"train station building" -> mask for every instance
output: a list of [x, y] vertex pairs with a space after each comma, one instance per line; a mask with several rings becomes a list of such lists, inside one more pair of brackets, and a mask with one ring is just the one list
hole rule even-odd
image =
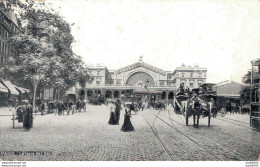
[[193, 88], [199, 86], [199, 84], [205, 83], [207, 78], [207, 68], [202, 68], [197, 65], [193, 66], [185, 66], [184, 63], [181, 67], [177, 67], [174, 71], [166, 71], [146, 63], [143, 61], [143, 57], [141, 56], [138, 62], [116, 70], [111, 70], [107, 69], [107, 67], [99, 65], [93, 66], [88, 66], [88, 69], [93, 79], [87, 83], [84, 88], [78, 85], [68, 90], [66, 94], [75, 94], [77, 99], [87, 99], [90, 97], [97, 95], [102, 95], [106, 98], [113, 99], [118, 99], [127, 94], [133, 94], [138, 95], [142, 99], [149, 99], [171, 101], [174, 95], [177, 91], [181, 83], [184, 83], [185, 87]]

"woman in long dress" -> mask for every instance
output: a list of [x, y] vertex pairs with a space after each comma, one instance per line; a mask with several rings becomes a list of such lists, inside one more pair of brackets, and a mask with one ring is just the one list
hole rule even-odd
[[112, 103], [108, 104], [108, 105], [110, 113], [110, 117], [108, 123], [110, 125], [116, 125], [116, 119], [115, 108], [113, 103]]
[[125, 111], [124, 122], [121, 129], [121, 130], [125, 132], [132, 131], [134, 131], [134, 128], [131, 122], [130, 118], [131, 116], [127, 110], [126, 108]]

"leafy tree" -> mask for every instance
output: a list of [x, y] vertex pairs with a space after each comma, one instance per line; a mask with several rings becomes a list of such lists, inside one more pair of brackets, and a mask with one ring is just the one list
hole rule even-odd
[[17, 83], [26, 87], [23, 83], [29, 84], [34, 93], [33, 104], [35, 107], [35, 101], [36, 91], [39, 84], [44, 87], [53, 87], [61, 91], [63, 91], [72, 86], [79, 80], [83, 86], [89, 78], [87, 70], [81, 58], [73, 53], [71, 46], [71, 44], [75, 41], [71, 33], [71, 26], [59, 14], [50, 9], [46, 10], [45, 3], [36, 3], [35, 1], [27, 0], [26, 3], [21, 3], [17, 0], [13, 0], [10, 4], [10, 2], [0, 3], [0, 7], [2, 5], [9, 9], [14, 8], [19, 11], [23, 32], [15, 35], [9, 41], [12, 46], [12, 55], [8, 60], [7, 65], [1, 69], [4, 74], [4, 77], [8, 78]]
[[246, 84], [250, 84], [251, 82], [251, 71], [248, 71], [242, 78], [242, 83]]

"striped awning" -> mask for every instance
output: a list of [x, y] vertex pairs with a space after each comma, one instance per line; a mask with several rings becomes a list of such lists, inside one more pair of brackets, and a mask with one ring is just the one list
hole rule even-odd
[[17, 95], [19, 95], [19, 93], [16, 89], [14, 85], [9, 81], [6, 81], [2, 80], [2, 83], [6, 86], [4, 87], [8, 87], [7, 88], [10, 92], [10, 94]]
[[22, 94], [30, 92], [28, 91], [30, 90], [20, 87], [19, 87], [15, 85], [14, 86], [18, 91], [22, 93]]
[[8, 89], [1, 83], [0, 84], [0, 92], [8, 93]]

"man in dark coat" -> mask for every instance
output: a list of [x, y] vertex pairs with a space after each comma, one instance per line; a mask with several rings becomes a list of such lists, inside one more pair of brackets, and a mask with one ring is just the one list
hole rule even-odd
[[120, 100], [117, 100], [117, 102], [115, 104], [116, 107], [115, 108], [116, 122], [116, 124], [120, 124], [119, 123], [120, 116], [121, 104]]
[[30, 128], [32, 128], [33, 120], [33, 109], [31, 105], [29, 103], [26, 107], [24, 115], [24, 119], [23, 126], [25, 129], [29, 131]]

